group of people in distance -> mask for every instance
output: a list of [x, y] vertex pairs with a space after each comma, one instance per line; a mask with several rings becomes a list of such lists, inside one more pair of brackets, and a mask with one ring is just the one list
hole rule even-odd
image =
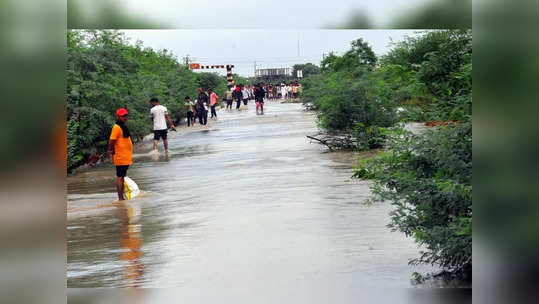
[[[211, 88], [206, 91], [199, 87], [199, 94], [194, 101], [188, 96], [185, 97], [185, 105], [188, 127], [194, 125], [197, 119], [201, 125], [207, 125], [208, 111], [211, 110], [211, 119], [217, 118], [216, 106], [218, 105], [219, 96]], [[256, 103], [257, 114], [263, 114], [263, 109], [264, 99], [268, 96], [262, 85], [245, 86], [241, 83], [240, 85], [230, 86], [226, 90], [222, 99], [226, 104], [226, 110], [230, 111], [235, 102], [236, 110], [240, 110], [242, 102], [246, 106], [248, 105], [248, 101], [254, 99]]]
[[195, 124], [196, 119], [198, 118], [200, 125], [207, 125], [208, 114], [208, 110], [211, 110], [211, 119], [217, 118], [217, 115], [215, 107], [217, 106], [219, 96], [211, 88], [206, 92], [201, 88], [199, 88], [199, 94], [196, 100], [193, 102], [189, 96], [185, 96], [185, 106], [187, 119], [187, 123], [188, 127]]
[[242, 101], [244, 105], [247, 106], [249, 100], [255, 99], [257, 107], [257, 114], [263, 114], [263, 110], [264, 96], [260, 94], [263, 92], [262, 86], [258, 84], [253, 86], [247, 86], [247, 87], [242, 84], [235, 86], [229, 86], [227, 90], [223, 99], [226, 103], [226, 110], [231, 110], [235, 102], [236, 110], [240, 110], [241, 105]]
[[[296, 99], [300, 93], [302, 88], [301, 84], [297, 82], [293, 82], [288, 84], [283, 83], [276, 85], [261, 83], [253, 85], [244, 86], [243, 84], [229, 86], [225, 92], [222, 100], [226, 103], [226, 110], [231, 111], [234, 104], [237, 111], [240, 110], [242, 102], [247, 107], [248, 101], [254, 99], [256, 103], [256, 110], [257, 114], [264, 114], [264, 99], [268, 99], [272, 100], [281, 98], [286, 99]], [[196, 100], [192, 101], [189, 96], [185, 96], [185, 106], [187, 114], [187, 127], [194, 125], [198, 118], [200, 125], [207, 125], [208, 111], [211, 110], [211, 119], [217, 118], [216, 106], [218, 105], [219, 96], [210, 88], [206, 91], [199, 87], [199, 94]]]
[[[132, 164], [132, 153], [133, 147], [129, 130], [126, 124], [128, 117], [128, 112], [126, 108], [121, 108], [116, 111], [117, 120], [112, 129], [108, 145], [109, 157], [116, 167], [117, 182], [116, 184], [119, 200], [124, 200], [124, 178], [130, 165]], [[292, 84], [288, 85], [282, 84], [278, 86], [274, 86], [267, 84], [258, 84], [246, 87], [242, 84], [235, 86], [229, 86], [223, 99], [226, 103], [226, 109], [231, 111], [233, 102], [236, 102], [236, 109], [240, 111], [241, 101], [247, 107], [248, 101], [254, 99], [256, 103], [256, 114], [264, 114], [264, 99], [289, 98], [296, 98], [301, 84]], [[218, 105], [219, 96], [210, 88], [206, 91], [199, 87], [199, 93], [196, 100], [193, 102], [189, 96], [185, 96], [185, 106], [187, 114], [187, 126], [194, 125], [197, 117], [201, 125], [206, 125], [208, 117], [208, 110], [211, 111], [211, 119], [217, 118], [216, 106]], [[172, 130], [176, 131], [174, 124], [168, 113], [167, 108], [159, 103], [158, 98], [151, 98], [150, 103], [152, 107], [150, 111], [150, 115], [153, 122], [154, 137], [153, 144], [153, 151], [157, 152], [158, 141], [162, 139], [165, 151], [168, 155], [168, 145], [167, 134], [168, 130], [167, 121]]]
[[301, 92], [302, 88], [301, 84], [297, 82], [291, 82], [293, 83], [286, 84], [282, 83], [277, 85], [267, 84], [262, 85], [266, 98], [271, 100], [280, 98], [285, 99], [296, 99]]

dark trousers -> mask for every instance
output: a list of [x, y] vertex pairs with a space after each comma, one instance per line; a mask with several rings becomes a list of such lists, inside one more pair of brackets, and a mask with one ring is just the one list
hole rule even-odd
[[248, 103], [248, 99], [243, 99], [244, 106], [245, 105], [249, 104]]
[[214, 106], [211, 106], [211, 118], [216, 117], [217, 117], [216, 110], [215, 111], [216, 105], [212, 105]]
[[236, 102], [237, 104], [236, 105], [236, 109], [239, 109], [241, 104], [241, 100], [239, 98]]
[[203, 125], [206, 125], [207, 123], [207, 111], [203, 110], [199, 112], [199, 123]]
[[192, 111], [188, 111], [187, 114], [187, 125], [189, 126], [194, 123], [195, 120], [194, 115]]

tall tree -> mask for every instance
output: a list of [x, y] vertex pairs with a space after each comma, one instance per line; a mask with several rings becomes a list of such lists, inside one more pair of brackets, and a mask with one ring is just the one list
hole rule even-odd
[[301, 70], [304, 78], [309, 76], [312, 75], [318, 74], [321, 72], [320, 67], [317, 66], [311, 63], [307, 63], [305, 64], [297, 64], [293, 66], [293, 77], [297, 77], [297, 71]]

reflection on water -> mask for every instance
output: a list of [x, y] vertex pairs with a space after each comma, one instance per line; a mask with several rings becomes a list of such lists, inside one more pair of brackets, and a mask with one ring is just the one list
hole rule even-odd
[[126, 262], [124, 278], [125, 276], [126, 285], [130, 287], [139, 287], [143, 278], [144, 266], [140, 261], [142, 254], [141, 248], [142, 244], [142, 240], [140, 237], [140, 231], [141, 227], [139, 223], [140, 210], [138, 207], [132, 206], [120, 200], [118, 206], [120, 213], [122, 225], [121, 226], [121, 245], [124, 250], [120, 255], [121, 260]]
[[300, 105], [269, 102], [265, 105], [265, 115], [256, 116], [254, 106], [247, 111], [218, 112], [219, 120], [205, 132], [169, 133], [169, 158], [161, 151], [157, 158], [151, 156], [152, 142], [145, 142], [135, 147], [134, 164], [127, 173], [146, 194], [122, 205], [110, 203], [115, 199], [114, 168], [109, 164], [82, 171], [68, 178], [68, 287], [178, 287], [185, 297], [201, 297], [200, 290], [211, 290], [202, 300], [215, 302], [230, 293], [262, 297], [269, 294], [287, 296], [301, 288], [307, 290], [329, 289], [350, 299], [357, 293], [357, 287], [409, 287], [412, 272], [430, 270], [426, 267], [412, 268], [407, 262], [418, 255], [417, 245], [399, 233], [391, 233], [387, 228], [389, 204], [366, 206], [362, 203], [369, 195], [368, 183], [351, 178], [357, 155], [342, 152], [325, 153], [319, 145], [310, 144], [306, 136], [317, 132], [313, 114], [302, 110]]

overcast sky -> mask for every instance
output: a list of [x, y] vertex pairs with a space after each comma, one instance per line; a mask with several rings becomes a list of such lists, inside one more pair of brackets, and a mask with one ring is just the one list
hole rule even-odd
[[[254, 76], [254, 66], [256, 61], [257, 68], [270, 68], [291, 67], [295, 64], [311, 62], [318, 65], [322, 59], [324, 53], [334, 52], [340, 54], [350, 49], [350, 42], [361, 37], [369, 43], [377, 55], [384, 55], [390, 48], [390, 41], [398, 42], [403, 40], [405, 36], [414, 36], [418, 31], [408, 30], [125, 30], [123, 31], [133, 44], [140, 39], [145, 46], [151, 47], [156, 50], [161, 49], [167, 49], [177, 56], [180, 60], [188, 54], [193, 61], [205, 65], [223, 65], [232, 64], [236, 66], [233, 72], [245, 77]], [[221, 70], [215, 70], [224, 76], [227, 71]], [[298, 54], [298, 40], [299, 42], [299, 57]]]
[[385, 26], [396, 17], [417, 9], [427, 3], [431, 3], [437, 0], [337, 0], [327, 1], [297, 0], [291, 1], [285, 0], [181, 0], [116, 0], [125, 12], [137, 16], [166, 24], [174, 28], [196, 28], [219, 29], [227, 28], [232, 29], [243, 28], [276, 29], [321, 28], [330, 24], [341, 23], [349, 16], [352, 11], [359, 10], [365, 13], [376, 26]]

